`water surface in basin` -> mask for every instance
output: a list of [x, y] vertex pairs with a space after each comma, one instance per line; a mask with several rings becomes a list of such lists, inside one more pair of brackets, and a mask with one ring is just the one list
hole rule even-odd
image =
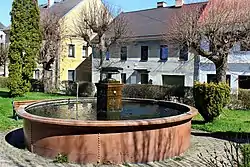
[[28, 108], [26, 111], [31, 114], [44, 117], [53, 118], [65, 119], [80, 120], [127, 120], [148, 119], [173, 116], [182, 114], [183, 112], [173, 109], [167, 107], [167, 106], [155, 104], [141, 103], [132, 102], [123, 102], [123, 108], [119, 111], [114, 111], [116, 110], [105, 112], [97, 112], [96, 107], [96, 102], [80, 102], [77, 104], [72, 102], [43, 104]]

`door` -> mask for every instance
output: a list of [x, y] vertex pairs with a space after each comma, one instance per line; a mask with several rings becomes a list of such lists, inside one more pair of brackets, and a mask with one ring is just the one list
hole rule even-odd
[[172, 86], [184, 86], [185, 84], [185, 76], [183, 75], [164, 75], [162, 76], [163, 84], [163, 85]]
[[149, 80], [148, 73], [142, 73], [141, 76], [141, 84], [148, 84], [148, 78]]

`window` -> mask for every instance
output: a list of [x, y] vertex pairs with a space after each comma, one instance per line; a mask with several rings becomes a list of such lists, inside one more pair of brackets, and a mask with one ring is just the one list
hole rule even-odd
[[36, 71], [35, 69], [35, 79], [40, 79], [40, 72], [38, 68]]
[[126, 84], [126, 73], [121, 73], [121, 80], [123, 84]]
[[184, 86], [185, 82], [185, 76], [183, 75], [162, 75], [162, 77], [163, 85], [172, 86]]
[[141, 46], [141, 60], [143, 61], [147, 61], [148, 59], [148, 46]]
[[127, 47], [121, 47], [121, 61], [126, 61], [127, 59]]
[[0, 35], [0, 39], [3, 39], [3, 35]]
[[[214, 74], [207, 74], [207, 83], [214, 82], [216, 82], [216, 75]], [[230, 87], [231, 83], [231, 75], [226, 75], [226, 81], [229, 85]]]
[[75, 57], [75, 45], [71, 44], [69, 46], [69, 50], [68, 57]]
[[160, 60], [167, 60], [168, 58], [168, 46], [166, 45], [161, 45], [160, 48]]
[[238, 78], [239, 88], [244, 89], [250, 89], [250, 76], [239, 76]]
[[211, 46], [209, 40], [205, 39], [202, 39], [200, 43], [200, 47], [205, 51], [211, 51]]
[[185, 43], [182, 47], [181, 45], [180, 51], [179, 60], [187, 61], [188, 59], [188, 47]]
[[68, 70], [68, 81], [75, 81], [75, 70]]
[[86, 57], [87, 55], [87, 48], [88, 47], [84, 46], [82, 48], [82, 57]]
[[142, 73], [141, 76], [141, 84], [148, 84], [148, 78], [149, 80], [148, 73]]

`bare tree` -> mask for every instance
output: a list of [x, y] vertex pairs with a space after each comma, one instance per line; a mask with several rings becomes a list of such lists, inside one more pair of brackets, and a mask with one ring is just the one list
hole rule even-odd
[[[38, 59], [38, 64], [41, 64], [43, 69], [42, 74], [42, 80], [44, 87], [44, 91], [46, 92], [50, 91], [55, 88], [57, 88], [53, 86], [57, 86], [58, 83], [52, 84], [51, 83], [53, 79], [52, 77], [51, 79], [51, 72], [53, 69], [56, 73], [59, 69], [54, 63], [58, 61], [59, 57], [58, 58], [61, 47], [61, 42], [64, 37], [64, 29], [63, 18], [60, 17], [53, 13], [48, 9], [43, 9], [41, 13], [41, 21], [43, 44], [41, 49], [39, 58]], [[58, 77], [59, 74], [55, 74], [55, 77]], [[53, 78], [56, 80], [57, 82], [57, 78]]]
[[[127, 38], [128, 32], [128, 22], [122, 14], [119, 9], [113, 6], [106, 2], [99, 0], [95, 0], [90, 2], [83, 8], [78, 16], [74, 21], [74, 34], [79, 37], [83, 38], [87, 43], [87, 47], [94, 47], [97, 52], [98, 57], [99, 61], [97, 66], [96, 64], [96, 68], [99, 69], [104, 66], [104, 61], [107, 53], [112, 46], [117, 45], [122, 45]], [[100, 80], [102, 80], [102, 73], [100, 76]]]
[[[217, 82], [226, 82], [226, 73], [228, 62], [228, 56], [232, 48], [237, 44], [242, 44], [246, 46], [244, 47], [249, 47], [250, 27], [250, 11], [248, 10], [250, 6], [250, 0], [210, 0], [206, 5], [204, 4], [203, 6], [195, 4], [191, 5], [184, 5], [181, 10], [176, 16], [172, 19], [170, 28], [167, 33], [166, 38], [169, 42], [176, 43], [183, 46], [188, 45], [189, 49], [198, 55], [199, 55], [208, 59], [214, 63], [216, 68], [216, 74]], [[204, 48], [204, 43], [208, 44], [210, 48]]]
[[4, 76], [6, 76], [6, 65], [8, 58], [8, 54], [9, 46], [10, 45], [6, 44], [1, 43], [0, 46], [0, 66], [3, 66], [4, 68]]

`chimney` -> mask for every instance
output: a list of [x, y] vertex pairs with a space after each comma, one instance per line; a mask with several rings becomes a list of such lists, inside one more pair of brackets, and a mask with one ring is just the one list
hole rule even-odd
[[157, 2], [157, 8], [162, 8], [167, 6], [167, 3], [163, 1], [159, 2]]
[[55, 0], [48, 0], [48, 8], [50, 8], [55, 2]]
[[176, 4], [175, 2], [175, 7], [182, 7], [184, 4], [184, 0], [175, 0]]

